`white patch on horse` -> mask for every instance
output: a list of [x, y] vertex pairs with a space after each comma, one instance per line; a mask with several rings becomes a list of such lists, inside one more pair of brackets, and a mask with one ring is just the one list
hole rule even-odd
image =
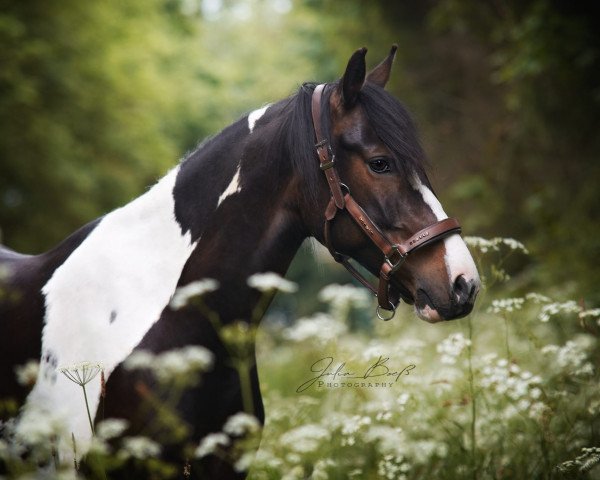
[[[126, 358], [158, 319], [174, 292], [183, 267], [194, 249], [189, 233], [183, 234], [175, 218], [173, 190], [178, 172], [178, 167], [170, 172], [146, 193], [125, 206], [106, 215], [92, 232], [55, 272], [42, 290], [45, 297], [46, 311], [42, 337], [42, 352], [54, 352], [60, 367], [87, 361], [101, 363], [107, 379], [118, 364]], [[41, 375], [28, 397], [22, 414], [26, 424], [28, 412], [38, 412], [42, 409], [68, 418], [66, 432], [69, 437], [61, 440], [60, 452], [68, 457], [72, 454], [70, 434], [75, 434], [79, 449], [83, 453], [91, 438], [91, 434], [81, 388], [59, 373], [54, 381]], [[91, 413], [94, 418], [99, 403], [100, 381], [99, 375], [86, 386]]]
[[219, 196], [217, 207], [228, 197], [241, 191], [240, 180], [240, 164], [238, 166], [235, 173], [230, 183], [223, 193]]
[[270, 106], [271, 105], [267, 105], [259, 109], [252, 111], [248, 116], [248, 125], [250, 133], [252, 133], [256, 123], [264, 114]]
[[[478, 273], [473, 259], [466, 245], [459, 234], [454, 234], [444, 239], [445, 252], [445, 262], [451, 285], [462, 274], [468, 282], [473, 281], [479, 283], [479, 278]], [[414, 175], [411, 183], [413, 188], [421, 193], [424, 200], [431, 209], [438, 221], [448, 218], [441, 204], [437, 198], [429, 188], [422, 184], [417, 175]]]

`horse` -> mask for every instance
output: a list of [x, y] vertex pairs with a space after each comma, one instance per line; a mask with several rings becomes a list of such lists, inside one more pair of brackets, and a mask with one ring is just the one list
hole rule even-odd
[[[384, 60], [367, 73], [365, 47], [352, 53], [341, 79], [328, 84], [303, 83], [292, 96], [251, 112], [203, 143], [139, 198], [86, 225], [46, 253], [30, 256], [0, 248], [0, 267], [4, 272], [0, 290], [11, 293], [0, 296], [0, 398], [13, 398], [21, 407], [21, 417], [31, 408], [68, 411], [68, 430], [79, 440], [90, 439], [91, 433], [77, 386], [56, 371], [58, 366], [88, 360], [101, 362], [106, 381], [87, 384], [91, 416], [98, 423], [100, 395], [103, 399], [103, 417], [128, 420], [128, 436], [142, 432], [155, 417], [141, 414], [148, 392], [156, 393], [156, 381], [149, 372], [126, 369], [123, 363], [136, 352], [147, 351], [157, 354], [192, 345], [206, 347], [214, 356], [213, 368], [203, 374], [201, 383], [186, 389], [177, 404], [177, 414], [188, 428], [185, 441], [198, 443], [209, 434], [221, 431], [228, 418], [244, 409], [241, 380], [231, 365], [228, 351], [206, 311], [217, 312], [223, 326], [251, 318], [262, 296], [258, 290], [249, 286], [246, 278], [265, 271], [283, 276], [303, 241], [311, 236], [327, 247], [336, 260], [377, 294], [377, 316], [388, 320], [401, 300], [413, 305], [417, 316], [431, 323], [463, 317], [472, 310], [480, 285], [476, 266], [461, 236], [458, 221], [447, 217], [426, 175], [425, 155], [407, 108], [385, 90], [396, 52], [395, 44]], [[241, 479], [248, 473], [210, 454], [178, 474], [187, 478]], [[171, 303], [175, 291], [203, 279], [215, 279], [221, 287], [203, 295], [204, 310], [192, 302], [178, 309]], [[40, 360], [40, 373], [31, 391], [15, 381], [14, 367], [31, 359]], [[253, 414], [261, 424], [265, 416], [255, 363], [250, 371]], [[163, 444], [162, 458], [183, 465], [182, 442], [165, 446], [158, 432], [153, 440]], [[374, 288], [351, 263], [352, 258], [380, 280]], [[126, 469], [114, 478], [147, 478], [145, 473]], [[68, 451], [71, 438], [59, 440]]]

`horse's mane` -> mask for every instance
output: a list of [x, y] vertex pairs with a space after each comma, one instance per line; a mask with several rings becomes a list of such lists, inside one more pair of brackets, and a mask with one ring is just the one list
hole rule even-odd
[[416, 173], [425, 178], [426, 156], [421, 145], [415, 125], [409, 113], [400, 101], [380, 87], [366, 83], [359, 95], [359, 102], [363, 107], [371, 125], [380, 139], [391, 152], [399, 170], [407, 176]]
[[[311, 112], [311, 102], [312, 94], [317, 84], [313, 83], [304, 83], [295, 94], [273, 106], [279, 112], [276, 132], [271, 138], [268, 158], [291, 163], [291, 167], [302, 176], [305, 195], [312, 205], [316, 202], [322, 175], [319, 168], [314, 145], [315, 141]], [[377, 135], [392, 153], [398, 169], [408, 176], [416, 173], [425, 179], [425, 155], [419, 141], [415, 126], [405, 107], [396, 99], [382, 88], [366, 83], [359, 95], [358, 102], [363, 107], [371, 125]], [[324, 135], [329, 138], [330, 113], [328, 108], [322, 108], [322, 123]], [[324, 89], [323, 104], [327, 104], [333, 90], [338, 87], [338, 83], [331, 83]], [[271, 164], [272, 169], [277, 172], [284, 166]]]

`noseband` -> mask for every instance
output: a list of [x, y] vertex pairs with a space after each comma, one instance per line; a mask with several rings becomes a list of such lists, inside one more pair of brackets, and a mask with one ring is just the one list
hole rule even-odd
[[[394, 315], [399, 299], [394, 301], [390, 300], [389, 283], [393, 274], [401, 267], [409, 254], [422, 247], [456, 233], [460, 233], [461, 229], [459, 222], [454, 218], [447, 218], [432, 224], [419, 231], [402, 243], [392, 243], [354, 199], [351, 195], [348, 187], [342, 183], [335, 167], [335, 159], [330, 142], [322, 135], [321, 120], [321, 101], [325, 84], [320, 84], [314, 89], [311, 106], [313, 125], [317, 142], [315, 145], [320, 163], [320, 168], [325, 175], [331, 192], [331, 197], [325, 211], [324, 238], [325, 244], [335, 261], [342, 264], [360, 283], [373, 292], [378, 299], [377, 316], [383, 320], [390, 320]], [[384, 261], [380, 269], [378, 288], [373, 287], [369, 281], [350, 263], [350, 257], [336, 251], [332, 243], [331, 236], [332, 223], [337, 213], [345, 209], [354, 221], [372, 241], [384, 255]], [[388, 312], [385, 316], [382, 311]]]

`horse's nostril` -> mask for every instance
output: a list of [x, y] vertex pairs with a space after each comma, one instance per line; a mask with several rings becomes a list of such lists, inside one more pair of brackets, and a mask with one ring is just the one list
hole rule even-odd
[[463, 304], [467, 302], [470, 298], [473, 291], [475, 287], [469, 284], [463, 275], [459, 275], [455, 280], [454, 285], [454, 293], [458, 304]]

